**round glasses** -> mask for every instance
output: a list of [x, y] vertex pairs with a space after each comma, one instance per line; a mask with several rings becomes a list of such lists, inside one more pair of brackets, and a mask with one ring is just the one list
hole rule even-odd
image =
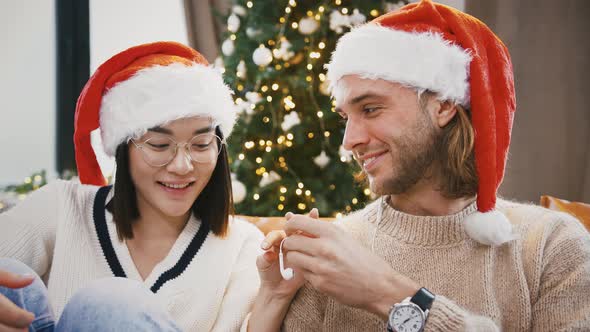
[[137, 142], [133, 139], [130, 140], [142, 153], [143, 158], [148, 165], [155, 167], [161, 167], [170, 163], [176, 156], [179, 147], [184, 148], [187, 154], [192, 161], [200, 163], [212, 163], [216, 161], [218, 156], [225, 141], [213, 133], [205, 133], [193, 137], [190, 141], [183, 143], [178, 143], [170, 137], [165, 135], [154, 135], [141, 142]]

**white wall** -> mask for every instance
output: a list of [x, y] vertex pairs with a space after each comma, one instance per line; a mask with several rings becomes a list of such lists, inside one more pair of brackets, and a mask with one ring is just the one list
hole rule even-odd
[[55, 169], [56, 88], [55, 77], [56, 60], [55, 15], [54, 2], [45, 0], [23, 0], [21, 1], [3, 1], [0, 5], [0, 39], [2, 46], [0, 55], [0, 186], [22, 182], [24, 178], [39, 170], [45, 169], [51, 172]]
[[[56, 67], [55, 2], [46, 0], [20, 0], [16, 1], [3, 1], [0, 5], [0, 39], [3, 45], [0, 57], [0, 187], [10, 184], [21, 183], [25, 177], [45, 168], [51, 176], [55, 176], [56, 156]], [[90, 28], [91, 72], [112, 55], [133, 45], [160, 40], [171, 40], [188, 43], [182, 1], [138, 0], [90, 0]], [[105, 173], [110, 173], [113, 165], [98, 154]]]
[[[186, 25], [182, 0], [167, 1], [155, 0], [90, 0], [90, 34], [91, 72], [95, 71], [98, 66], [113, 55], [130, 47], [144, 43], [167, 40], [188, 44]], [[104, 174], [108, 175], [112, 173], [114, 162], [100, 151], [100, 136], [97, 131], [93, 136], [93, 143], [100, 164]]]

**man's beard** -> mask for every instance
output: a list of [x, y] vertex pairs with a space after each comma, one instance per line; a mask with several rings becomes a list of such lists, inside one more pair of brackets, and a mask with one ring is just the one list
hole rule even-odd
[[433, 175], [431, 173], [427, 173], [436, 160], [438, 160], [442, 150], [440, 145], [442, 132], [438, 135], [432, 123], [425, 113], [423, 113], [414, 127], [408, 130], [409, 135], [393, 142], [396, 148], [397, 158], [392, 154], [392, 160], [397, 160], [397, 164], [390, 167], [394, 168], [392, 177], [385, 179], [381, 188], [374, 188], [378, 194], [401, 194], [407, 192], [423, 178]]

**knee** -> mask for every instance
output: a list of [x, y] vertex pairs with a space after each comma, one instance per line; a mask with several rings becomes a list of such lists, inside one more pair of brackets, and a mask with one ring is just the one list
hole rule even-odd
[[25, 264], [17, 260], [10, 258], [0, 258], [0, 270], [2, 270], [16, 274], [20, 275], [27, 274], [32, 275], [36, 275], [35, 271]]
[[34, 313], [36, 318], [31, 325], [35, 327], [53, 325], [53, 314], [50, 305], [47, 290], [44, 284], [36, 273], [30, 267], [19, 261], [8, 258], [0, 258], [0, 270], [6, 271], [14, 274], [21, 275], [27, 274], [35, 276], [35, 280], [28, 286], [20, 288], [10, 288], [0, 286], [0, 293], [13, 303], [19, 307]]
[[155, 303], [154, 295], [138, 281], [122, 278], [105, 278], [92, 281], [85, 287], [76, 292], [69, 302], [78, 307], [90, 306], [98, 308], [109, 308], [109, 310], [129, 310], [137, 306], [142, 303]]
[[[158, 303], [154, 294], [138, 281], [122, 278], [107, 278], [93, 281], [88, 285], [76, 292], [66, 305], [59, 321], [61, 327], [71, 330], [75, 330], [79, 323], [88, 328], [87, 322], [108, 322], [108, 325], [117, 326], [126, 326], [132, 329], [143, 327], [155, 318], [160, 317], [159, 321], [170, 323], [164, 307]], [[106, 331], [111, 330], [103, 325], [101, 330]]]

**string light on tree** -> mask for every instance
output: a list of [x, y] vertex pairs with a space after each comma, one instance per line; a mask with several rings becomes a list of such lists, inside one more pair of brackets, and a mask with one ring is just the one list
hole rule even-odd
[[360, 208], [373, 197], [355, 182], [352, 174], [359, 170], [350, 153], [342, 152], [341, 142], [344, 130], [328, 92], [329, 83], [324, 69], [339, 37], [356, 25], [387, 11], [382, 0], [330, 0], [319, 3], [288, 0], [283, 8], [276, 8], [276, 3], [250, 0], [236, 0], [231, 12], [225, 17], [228, 27], [222, 34], [222, 55], [225, 81], [235, 92], [235, 102], [242, 111], [227, 146], [232, 163], [230, 167], [236, 178], [245, 185], [247, 193], [242, 201], [236, 204], [236, 213], [253, 215], [284, 215], [285, 211], [304, 212], [315, 206], [324, 214], [334, 216], [340, 212]]

